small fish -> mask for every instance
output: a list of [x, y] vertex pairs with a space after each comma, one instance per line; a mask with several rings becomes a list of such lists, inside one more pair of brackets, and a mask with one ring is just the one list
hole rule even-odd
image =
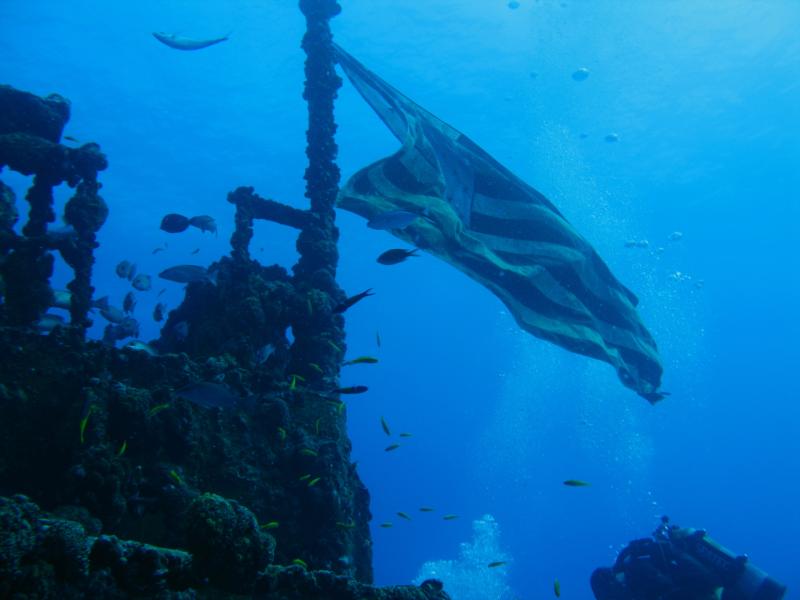
[[365, 298], [374, 294], [371, 288], [360, 293], [348, 298], [343, 302], [339, 304], [334, 308], [333, 313], [343, 313], [356, 303]]
[[175, 34], [163, 32], [153, 32], [153, 36], [162, 43], [174, 49], [185, 51], [192, 51], [205, 48], [228, 40], [230, 34], [219, 38], [203, 39], [195, 39], [179, 36]]
[[134, 311], [136, 304], [136, 299], [135, 294], [130, 290], [125, 296], [123, 302], [123, 312], [130, 314]]
[[409, 257], [418, 256], [417, 249], [410, 250], [410, 251], [403, 249], [391, 249], [384, 252], [377, 258], [377, 262], [384, 265], [394, 265], [403, 262]]
[[396, 513], [398, 517], [399, 517], [406, 520], [411, 521], [412, 519], [408, 514], [401, 511], [399, 511]]
[[613, 143], [619, 141], [619, 135], [615, 133], [610, 133], [604, 137], [604, 140], [609, 143]]
[[376, 343], [378, 348], [382, 347], [381, 346], [381, 337], [378, 331], [376, 331]]
[[571, 76], [573, 80], [578, 81], [583, 81], [588, 78], [590, 73], [588, 68], [582, 67], [573, 72]]
[[368, 387], [363, 385], [359, 385], [355, 386], [349, 386], [335, 389], [334, 392], [340, 394], [359, 394], [364, 393], [368, 391]]
[[178, 473], [174, 470], [170, 470], [168, 474], [179, 486], [184, 486], [184, 481]]
[[150, 356], [157, 356], [158, 352], [154, 348], [148, 344], [140, 340], [133, 340], [125, 344], [124, 348], [134, 351], [138, 352], [142, 352]]
[[45, 314], [35, 324], [37, 330], [42, 333], [46, 334], [51, 332], [58, 327], [65, 326], [66, 322], [62, 316], [54, 314]]
[[86, 409], [85, 415], [81, 418], [79, 432], [80, 430], [80, 443], [83, 444], [85, 440], [85, 433], [89, 418], [93, 410], [93, 406], [89, 405], [87, 411]]
[[127, 441], [125, 440], [120, 447], [117, 453], [117, 456], [120, 457], [124, 454], [127, 448]]
[[163, 246], [160, 246], [153, 249], [152, 254], [154, 255], [160, 252], [164, 251], [168, 248], [168, 244], [165, 243]]
[[555, 579], [553, 585], [554, 593], [557, 598], [560, 598], [561, 594], [561, 587], [559, 579]]
[[318, 435], [320, 434], [320, 430], [322, 419], [322, 417], [318, 417], [315, 421], [314, 427], [315, 429], [315, 434]]
[[306, 474], [298, 478], [299, 481], [305, 481], [311, 478], [311, 474]]
[[136, 271], [136, 265], [128, 260], [124, 260], [117, 264], [115, 271], [117, 276], [123, 279], [132, 280], [135, 275]]
[[309, 315], [313, 315], [313, 305], [312, 301], [310, 297], [307, 298], [307, 303], [308, 313]]
[[178, 265], [168, 268], [158, 274], [159, 278], [178, 283], [185, 284], [200, 281], [213, 281], [209, 274], [208, 270], [204, 267], [197, 265]]
[[336, 522], [336, 526], [341, 528], [344, 529], [354, 529], [356, 526], [355, 522], [351, 520], [351, 521], [345, 523], [345, 522], [338, 521]]
[[400, 434], [399, 432], [399, 437], [404, 438], [410, 438], [414, 435], [408, 432], [401, 432]]
[[683, 233], [679, 231], [675, 231], [670, 234], [669, 233], [668, 239], [671, 241], [680, 241], [683, 237]]
[[296, 558], [291, 561], [291, 565], [296, 565], [301, 567], [305, 569], [309, 568], [308, 567], [307, 563], [303, 560], [299, 558]]
[[269, 522], [261, 525], [261, 529], [264, 530], [268, 530], [275, 529], [279, 527], [279, 522], [277, 521], [271, 521]]
[[180, 321], [174, 325], [173, 330], [175, 337], [179, 340], [185, 340], [188, 336], [190, 327], [188, 321]]
[[217, 232], [217, 226], [214, 218], [207, 215], [193, 216], [189, 220], [189, 225], [190, 225], [199, 229], [203, 232], [207, 231], [216, 234]]
[[161, 288], [163, 289], [160, 289], [157, 295], [157, 297], [159, 297], [166, 292], [166, 288]]
[[435, 510], [434, 508], [426, 506], [422, 506], [424, 507], [420, 507], [419, 510], [421, 512], [434, 512]]
[[53, 299], [54, 297], [53, 306], [59, 308], [66, 310], [70, 310], [71, 306], [71, 302], [72, 296], [71, 292], [64, 290], [53, 290]]
[[64, 138], [62, 139], [76, 143], [79, 143], [79, 140], [74, 137], [67, 135], [66, 135], [62, 137]]
[[171, 406], [171, 403], [163, 403], [153, 407], [148, 410], [147, 416], [152, 417], [156, 415], [162, 411], [165, 410]]
[[495, 568], [506, 565], [508, 561], [494, 561], [489, 563], [488, 563], [487, 567], [490, 568]]
[[160, 225], [160, 229], [168, 233], [179, 233], [184, 231], [190, 226], [190, 219], [184, 216], [176, 213], [169, 213], [163, 217]]
[[380, 524], [380, 527], [383, 528], [392, 528], [393, 526], [393, 524], [392, 523], [387, 521]]
[[454, 520], [458, 518], [458, 516], [454, 514], [447, 514], [442, 517], [444, 521], [445, 520]]
[[308, 482], [308, 487], [312, 487], [316, 485], [321, 479], [321, 477], [315, 477]]
[[266, 363], [269, 358], [275, 353], [276, 347], [272, 344], [266, 344], [257, 351], [255, 357], [256, 363], [260, 365]]
[[161, 322], [164, 318], [166, 307], [164, 303], [159, 302], [156, 305], [153, 312], [153, 319], [157, 322]]
[[285, 441], [287, 437], [287, 433], [285, 429], [282, 427], [278, 427], [277, 430], [279, 438], [281, 441]]
[[410, 225], [423, 215], [403, 210], [394, 210], [381, 213], [371, 218], [366, 225], [370, 228], [381, 230], [404, 229]]
[[584, 487], [592, 485], [585, 481], [579, 480], [570, 479], [563, 481], [563, 485], [570, 487]]
[[311, 362], [307, 364], [309, 365], [309, 367], [321, 374], [325, 374], [322, 368], [316, 363]]
[[383, 430], [387, 436], [391, 436], [391, 432], [389, 427], [388, 424], [383, 416], [381, 416], [381, 426]]
[[108, 321], [115, 324], [119, 324], [123, 322], [126, 318], [124, 311], [116, 307], [112, 306], [106, 306], [100, 310], [101, 316]]
[[384, 451], [389, 452], [393, 451], [399, 448], [400, 446], [401, 445], [396, 443], [388, 446], [384, 449]]
[[194, 255], [195, 255], [199, 253], [200, 249], [199, 247], [198, 247], [189, 254]]
[[348, 360], [342, 363], [342, 366], [346, 366], [360, 364], [374, 364], [378, 363], [378, 359], [374, 357], [368, 356], [361, 356], [354, 359]]
[[299, 452], [301, 455], [314, 457], [319, 456], [317, 452], [311, 449], [307, 448], [302, 448]]
[[152, 280], [150, 276], [145, 274], [140, 273], [133, 279], [131, 283], [134, 288], [140, 291], [149, 291], [152, 286]]

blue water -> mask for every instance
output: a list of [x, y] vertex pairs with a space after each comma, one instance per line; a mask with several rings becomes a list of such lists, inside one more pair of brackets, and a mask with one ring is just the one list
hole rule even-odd
[[[360, 474], [371, 491], [376, 582], [383, 584], [411, 582], [426, 561], [458, 558], [460, 544], [471, 541], [473, 521], [491, 513], [499, 527], [497, 547], [511, 562], [495, 572], [521, 598], [548, 597], [558, 577], [564, 598], [592, 598], [587, 578], [596, 566], [611, 564], [622, 544], [650, 533], [663, 513], [678, 523], [708, 529], [712, 536], [797, 590], [800, 584], [794, 548], [800, 535], [798, 344], [800, 195], [800, 2], [787, 1], [561, 2], [522, 0], [514, 11], [503, 0], [347, 1], [333, 25], [337, 42], [392, 84], [466, 134], [554, 202], [641, 300], [640, 313], [657, 339], [665, 366], [664, 388], [673, 395], [654, 408], [622, 386], [610, 367], [546, 344], [519, 330], [500, 302], [486, 290], [438, 260], [424, 255], [392, 268], [378, 265], [374, 257], [398, 241], [341, 212], [340, 281], [350, 294], [372, 286], [377, 294], [346, 314], [350, 355], [378, 354], [380, 365], [347, 367], [342, 384], [368, 384], [371, 393], [349, 401], [349, 429]], [[239, 185], [253, 185], [259, 193], [303, 208], [305, 106], [301, 99], [304, 23], [294, 2], [144, 1], [133, 3], [38, 0], [0, 3], [2, 82], [39, 94], [59, 92], [74, 103], [67, 135], [100, 142], [112, 165], [100, 178], [112, 214], [101, 232], [95, 282], [98, 292], [120, 302], [129, 286], [113, 274], [123, 257], [151, 274], [177, 263], [208, 264], [227, 252], [233, 212], [225, 194]], [[341, 167], [345, 176], [397, 149], [397, 143], [347, 82], [337, 105]], [[264, 263], [293, 264], [294, 232], [258, 224], [252, 253]], [[213, 214], [219, 223], [219, 237], [194, 230], [172, 237], [157, 227], [164, 213]], [[181, 285], [157, 282], [153, 291], [138, 297], [144, 340], [158, 335], [150, 315], [158, 292], [171, 309], [183, 298]], [[233, 32], [228, 42], [191, 54], [171, 50], [149, 35], [154, 30], [208, 38]], [[399, 450], [388, 454], [380, 416], [395, 430], [414, 433]], [[589, 480], [588, 488], [564, 488], [568, 478]], [[22, 191], [25, 180], [4, 173], [3, 178]], [[584, 66], [591, 75], [578, 83], [570, 75]], [[649, 249], [624, 247], [631, 240], [649, 240]], [[420, 505], [434, 506], [438, 513], [419, 514]], [[412, 522], [396, 518], [396, 510], [410, 513]]]

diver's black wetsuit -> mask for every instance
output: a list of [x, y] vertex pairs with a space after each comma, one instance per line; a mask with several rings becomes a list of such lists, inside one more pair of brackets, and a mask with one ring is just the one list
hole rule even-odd
[[705, 531], [668, 525], [668, 517], [662, 517], [662, 522], [651, 537], [635, 540], [620, 552], [613, 567], [596, 569], [591, 578], [591, 587], [597, 600], [727, 600], [783, 600], [787, 588], [750, 562], [746, 556], [734, 554], [707, 536]]
[[681, 552], [677, 552], [670, 543], [649, 538], [643, 538], [632, 542], [620, 553], [613, 567], [597, 569], [592, 575], [591, 584], [595, 597], [599, 600], [707, 600], [715, 598], [716, 585], [711, 575], [698, 561]]

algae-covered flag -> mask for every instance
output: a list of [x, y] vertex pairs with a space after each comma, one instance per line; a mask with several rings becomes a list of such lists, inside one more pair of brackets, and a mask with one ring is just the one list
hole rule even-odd
[[614, 366], [622, 382], [652, 403], [664, 397], [658, 390], [662, 372], [655, 342], [636, 312], [637, 297], [617, 280], [602, 259], [551, 202], [496, 161], [470, 139], [431, 114], [371, 72], [338, 46], [338, 61], [351, 82], [402, 144], [402, 148], [391, 156], [378, 161], [353, 175], [339, 194], [338, 206], [369, 219], [395, 210], [420, 214], [407, 228], [390, 230], [394, 235], [450, 263], [492, 291], [504, 303], [524, 330], [573, 352], [605, 361]]

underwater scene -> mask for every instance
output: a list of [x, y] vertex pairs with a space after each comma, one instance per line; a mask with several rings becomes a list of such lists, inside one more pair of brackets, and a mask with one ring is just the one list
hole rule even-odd
[[244, 0], [102, 1], [4, 0], [0, 10], [0, 598], [206, 598], [430, 600], [667, 599], [774, 600], [800, 589], [800, 428], [800, 317], [800, 3], [790, 0], [596, 0]]

